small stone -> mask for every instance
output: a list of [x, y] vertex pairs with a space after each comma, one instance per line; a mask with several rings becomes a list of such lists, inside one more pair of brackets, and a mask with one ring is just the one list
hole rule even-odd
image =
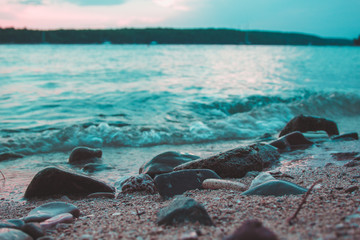
[[185, 233], [180, 236], [180, 240], [198, 240], [198, 236], [196, 232], [194, 230], [193, 232]]
[[130, 193], [142, 191], [152, 194], [156, 193], [157, 191], [154, 181], [149, 175], [145, 174], [140, 174], [136, 176], [132, 176], [120, 183], [122, 193]]
[[57, 224], [62, 223], [72, 223], [74, 219], [73, 215], [69, 213], [63, 213], [48, 219], [40, 223], [40, 226], [44, 229], [49, 229], [55, 227]]
[[92, 173], [101, 171], [106, 170], [112, 169], [113, 168], [108, 165], [99, 163], [87, 163], [89, 164], [85, 164], [81, 170], [88, 173]]
[[24, 219], [25, 222], [41, 222], [45, 220], [64, 213], [69, 213], [73, 215], [74, 217], [78, 218], [80, 214], [80, 210], [75, 206], [69, 203], [61, 202], [51, 202], [42, 205], [32, 210]]
[[293, 183], [281, 180], [271, 180], [273, 181], [268, 181], [255, 187], [248, 190], [242, 193], [241, 195], [254, 195], [273, 196], [296, 195], [300, 194], [304, 194], [308, 190]]
[[331, 155], [336, 159], [334, 160], [340, 161], [349, 160], [353, 159], [356, 155], [360, 154], [359, 152], [341, 152], [339, 153], [331, 153]]
[[282, 151], [290, 151], [295, 150], [301, 148], [306, 148], [312, 145], [314, 143], [313, 142], [307, 139], [301, 132], [297, 131], [295, 131], [287, 134], [280, 138], [276, 140], [269, 143], [271, 145], [277, 148]]
[[87, 234], [83, 234], [80, 238], [80, 240], [92, 240], [95, 238], [91, 235]]
[[346, 167], [355, 167], [360, 165], [360, 161], [356, 160], [352, 160], [347, 163], [343, 165]]
[[188, 153], [184, 153], [172, 151], [168, 151], [160, 154], [156, 156], [148, 162], [143, 165], [139, 170], [139, 174], [147, 174], [153, 178], [157, 175], [161, 174], [166, 173], [172, 172], [174, 167], [194, 160], [199, 158], [199, 157]]
[[206, 179], [212, 178], [221, 179], [214, 171], [206, 169], [192, 169], [188, 170], [177, 171], [169, 173], [161, 174], [155, 177], [155, 183], [160, 195], [164, 198], [169, 198], [183, 193], [186, 191], [194, 189], [202, 189], [202, 182]]
[[355, 185], [353, 186], [351, 186], [344, 190], [345, 193], [351, 193], [359, 189], [359, 187]]
[[276, 180], [270, 173], [266, 172], [263, 172], [261, 173], [252, 180], [254, 181], [252, 181], [250, 186], [249, 189], [251, 189], [255, 187], [268, 181], [275, 180]]
[[44, 236], [44, 232], [42, 228], [41, 228], [39, 223], [35, 223], [31, 222], [30, 223], [26, 223], [21, 229], [21, 230], [29, 235], [34, 239], [37, 239], [43, 236]]
[[348, 133], [333, 137], [332, 136], [332, 140], [340, 140], [344, 141], [359, 140], [359, 137], [357, 132], [351, 132], [353, 133]]
[[274, 232], [263, 226], [261, 222], [257, 220], [248, 220], [231, 234], [223, 239], [224, 240], [277, 240], [278, 238]]
[[218, 179], [207, 179], [203, 181], [202, 186], [203, 188], [208, 189], [225, 189], [239, 191], [244, 191], [246, 188], [247, 187], [243, 184], [242, 183], [228, 180]]
[[99, 149], [94, 149], [86, 147], [81, 147], [81, 146], [73, 149], [70, 155], [69, 159], [69, 163], [72, 164], [81, 164], [92, 163], [100, 161], [100, 160], [102, 156], [102, 151]]
[[189, 222], [193, 223], [198, 222], [204, 225], [214, 225], [210, 217], [204, 207], [199, 203], [194, 200], [194, 199], [182, 196], [178, 196], [166, 207], [159, 210], [158, 214], [157, 225], [174, 225], [178, 223]]
[[6, 152], [0, 153], [0, 162], [2, 161], [15, 159], [19, 158], [23, 158], [24, 157], [23, 155], [12, 152], [8, 151], [10, 152]]
[[20, 230], [15, 229], [11, 228], [0, 228], [0, 240], [12, 240], [10, 239], [19, 240], [32, 240], [33, 238], [27, 234]]

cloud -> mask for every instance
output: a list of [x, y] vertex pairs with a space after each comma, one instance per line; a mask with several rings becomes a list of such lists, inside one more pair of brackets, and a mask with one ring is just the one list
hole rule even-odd
[[28, 5], [42, 5], [44, 4], [43, 0], [19, 0], [18, 2], [19, 4]]
[[[67, 2], [72, 3], [76, 5], [83, 6], [105, 6], [116, 5], [120, 5], [126, 2], [128, 0], [66, 0]], [[30, 1], [32, 0], [28, 0]], [[35, 1], [37, 0], [33, 0]]]

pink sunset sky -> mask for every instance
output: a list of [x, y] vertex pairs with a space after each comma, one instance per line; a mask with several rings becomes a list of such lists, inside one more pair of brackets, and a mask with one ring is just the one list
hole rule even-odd
[[360, 33], [360, 0], [354, 0], [253, 0], [249, 1], [239, 0], [0, 0], [0, 28], [8, 27], [38, 29], [77, 29], [90, 28], [94, 29], [109, 28], [140, 27], [206, 28], [226, 28], [264, 30], [307, 33], [327, 37], [356, 38]]

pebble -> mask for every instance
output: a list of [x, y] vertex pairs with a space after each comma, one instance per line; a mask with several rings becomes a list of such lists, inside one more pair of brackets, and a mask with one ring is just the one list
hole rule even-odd
[[44, 229], [49, 229], [55, 227], [57, 224], [62, 223], [72, 223], [74, 219], [73, 215], [69, 213], [63, 213], [48, 219], [40, 223], [40, 226]]
[[359, 189], [359, 187], [355, 185], [354, 185], [352, 186], [351, 186], [344, 190], [344, 192], [349, 193], [351, 193]]
[[129, 177], [127, 179], [120, 183], [122, 193], [130, 193], [142, 191], [147, 192], [151, 194], [155, 194], [157, 191], [155, 184], [153, 180], [149, 175], [145, 174], [140, 174], [138, 175]]
[[248, 190], [242, 193], [241, 195], [254, 195], [273, 196], [296, 195], [300, 194], [304, 194], [308, 190], [293, 183], [281, 180], [271, 180], [273, 181], [268, 181], [255, 187]]
[[263, 226], [261, 222], [257, 220], [249, 220], [244, 223], [230, 235], [224, 238], [224, 240], [278, 240], [278, 238], [274, 232]]
[[113, 199], [115, 198], [115, 194], [114, 193], [106, 192], [96, 192], [98, 193], [93, 193], [88, 195], [87, 198], [106, 198]]
[[246, 186], [243, 184], [242, 183], [228, 180], [218, 179], [207, 179], [203, 181], [202, 186], [203, 188], [208, 189], [225, 189], [238, 191], [242, 191], [246, 190]]
[[13, 240], [11, 239], [18, 240], [33, 240], [33, 238], [24, 232], [16, 229], [10, 228], [0, 228], [0, 240]]
[[101, 159], [102, 155], [102, 151], [100, 149], [96, 149], [85, 147], [81, 147], [81, 146], [73, 149], [68, 160], [69, 163], [72, 164], [83, 164], [97, 162]]

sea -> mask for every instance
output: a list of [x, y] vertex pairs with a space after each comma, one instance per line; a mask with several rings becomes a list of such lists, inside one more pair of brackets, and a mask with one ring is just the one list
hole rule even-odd
[[[341, 133], [360, 132], [360, 47], [312, 46], [202, 45], [60, 45], [40, 44], [36, 45], [0, 45], [0, 153], [11, 152], [23, 155], [25, 157], [0, 162], [0, 170], [5, 176], [0, 175], [1, 197], [17, 199], [36, 172], [46, 167], [56, 166], [77, 171], [67, 163], [71, 150], [78, 146], [84, 146], [103, 149], [103, 160], [110, 168], [99, 172], [83, 173], [111, 183], [122, 177], [137, 174], [140, 166], [162, 152], [171, 151], [185, 152], [204, 157], [252, 143], [276, 139], [280, 131], [290, 119], [301, 114], [327, 118], [336, 122]], [[312, 156], [328, 158], [314, 146]], [[340, 144], [333, 144], [334, 151], [344, 150], [347, 146]]]

